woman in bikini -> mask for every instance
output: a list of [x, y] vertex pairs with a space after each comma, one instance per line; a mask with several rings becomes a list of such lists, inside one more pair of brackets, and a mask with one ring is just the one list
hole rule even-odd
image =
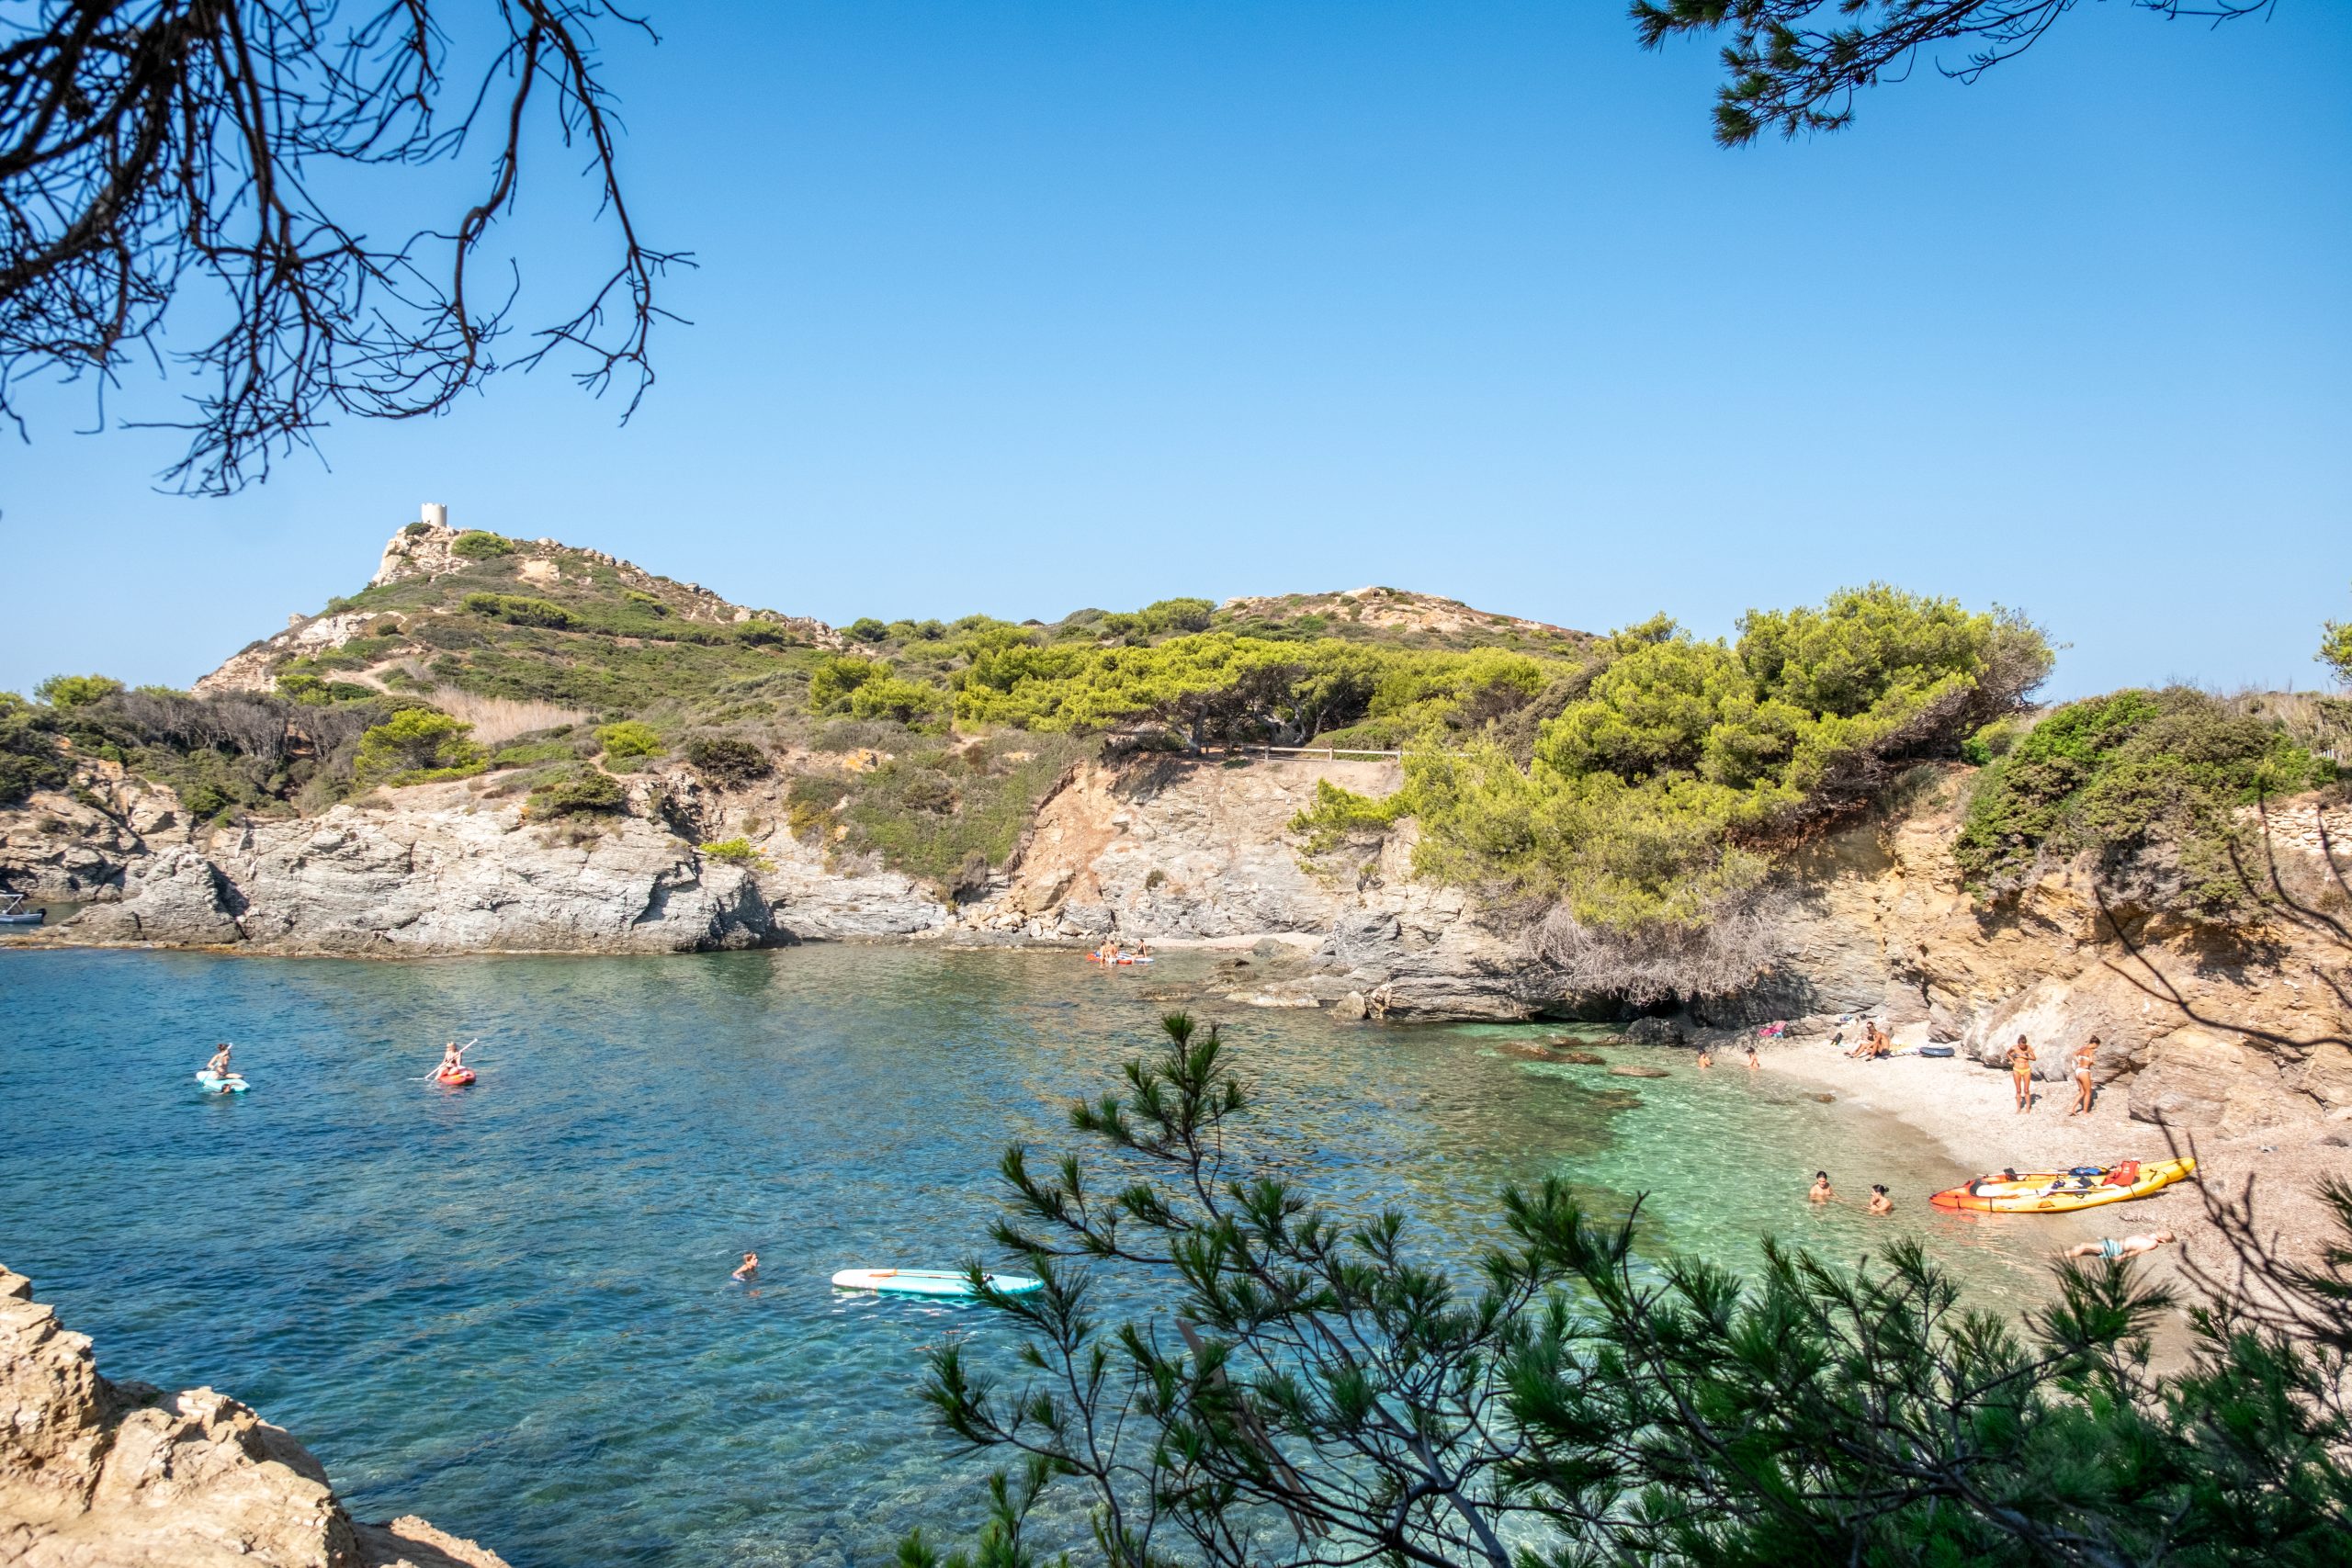
[[2025, 1035], [2020, 1034], [2008, 1055], [2016, 1096], [2016, 1111], [2020, 1113], [2029, 1112], [2033, 1106], [2033, 1073], [2036, 1057]]
[[2068, 1115], [2087, 1113], [2092, 1111], [2096, 1094], [2093, 1073], [2096, 1057], [2100, 1046], [2099, 1037], [2093, 1035], [2076, 1052], [2075, 1060], [2075, 1100]]
[[225, 1042], [220, 1043], [204, 1069], [205, 1074], [223, 1078], [234, 1076], [231, 1064], [232, 1046]]
[[1872, 1184], [1871, 1190], [1872, 1195], [1869, 1202], [1868, 1211], [1872, 1215], [1884, 1215], [1893, 1213], [1894, 1206], [1887, 1189], [1883, 1184]]

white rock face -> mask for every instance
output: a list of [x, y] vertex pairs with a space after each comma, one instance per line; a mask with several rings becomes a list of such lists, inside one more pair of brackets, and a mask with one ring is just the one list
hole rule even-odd
[[25, 1568], [506, 1568], [492, 1552], [411, 1517], [379, 1526], [354, 1526], [316, 1459], [292, 1437], [232, 1399], [207, 1388], [168, 1394], [144, 1384], [111, 1382], [96, 1373], [88, 1337], [64, 1330], [49, 1306], [32, 1301], [29, 1281], [0, 1266], [0, 1562]]

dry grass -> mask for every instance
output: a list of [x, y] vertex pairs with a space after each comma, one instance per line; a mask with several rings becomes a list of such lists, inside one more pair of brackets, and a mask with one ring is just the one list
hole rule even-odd
[[472, 739], [479, 743], [495, 746], [528, 732], [586, 722], [594, 716], [587, 712], [537, 700], [520, 700], [471, 694], [454, 688], [443, 687], [435, 690], [428, 698], [435, 706], [473, 726]]

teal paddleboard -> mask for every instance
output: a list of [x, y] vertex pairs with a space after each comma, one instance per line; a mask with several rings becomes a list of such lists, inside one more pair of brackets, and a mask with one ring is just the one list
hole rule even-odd
[[[916, 1269], [848, 1269], [835, 1273], [831, 1280], [836, 1289], [874, 1291], [877, 1292], [941, 1297], [970, 1297], [973, 1293], [969, 1276], [960, 1271]], [[1043, 1289], [1043, 1281], [1028, 1276], [989, 1274], [986, 1278], [995, 1289], [1009, 1293], [1024, 1293]]]
[[195, 1079], [205, 1091], [215, 1093], [246, 1093], [251, 1086], [239, 1075], [233, 1074], [224, 1077], [208, 1072], [198, 1072]]

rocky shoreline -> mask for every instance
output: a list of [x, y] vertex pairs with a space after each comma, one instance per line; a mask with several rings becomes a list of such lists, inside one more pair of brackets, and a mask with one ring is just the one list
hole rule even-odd
[[233, 1399], [205, 1387], [170, 1394], [144, 1383], [111, 1381], [98, 1374], [89, 1337], [64, 1329], [51, 1306], [33, 1301], [30, 1281], [0, 1265], [0, 1562], [36, 1568], [507, 1568], [494, 1552], [411, 1516], [374, 1525], [353, 1521], [317, 1460], [293, 1437]]
[[[646, 953], [783, 946], [811, 941], [897, 941], [984, 946], [1136, 942], [1255, 949], [1261, 959], [1195, 997], [1237, 1006], [1318, 1008], [1378, 1021], [1593, 1017], [1596, 1007], [1517, 931], [1461, 891], [1413, 880], [1411, 821], [1318, 857], [1305, 854], [1287, 825], [1324, 781], [1375, 796], [1397, 785], [1394, 761], [1148, 756], [1077, 767], [1039, 806], [1011, 863], [964, 900], [786, 829], [786, 777], [721, 791], [678, 763], [630, 777], [630, 810], [592, 827], [534, 823], [499, 774], [379, 792], [312, 818], [193, 826], [171, 793], [102, 761], [84, 761], [73, 786], [0, 812], [0, 881], [36, 895], [90, 902], [70, 923], [30, 941], [376, 957], [515, 953]], [[1947, 1043], [1981, 1061], [1998, 1061], [2018, 1032], [2031, 1036], [2052, 1073], [2077, 1043], [2099, 1037], [2098, 1076], [2143, 1120], [2227, 1138], [2264, 1130], [2306, 1141], [2352, 1111], [2352, 1019], [2333, 979], [2344, 955], [2287, 930], [2243, 939], [2160, 912], [2101, 908], [2089, 887], [2060, 871], [1996, 908], [1970, 897], [1951, 861], [1968, 769], [1928, 770], [1903, 806], [1824, 839], [1790, 863], [1781, 964], [1745, 993], [1638, 1021], [1647, 1037], [1670, 1043], [1781, 1019], [1826, 1036], [1842, 1017], [1877, 1015], [1903, 1043]], [[697, 843], [736, 837], [758, 852], [752, 864], [703, 853]], [[2299, 820], [2278, 840], [2282, 856], [2318, 857]]]

